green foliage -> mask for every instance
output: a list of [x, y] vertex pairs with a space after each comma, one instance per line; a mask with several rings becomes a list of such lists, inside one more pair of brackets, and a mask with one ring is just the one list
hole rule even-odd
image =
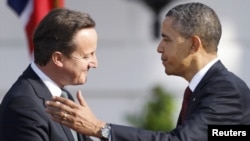
[[128, 122], [137, 127], [146, 129], [150, 130], [161, 131], [169, 131], [174, 128], [173, 119], [174, 105], [173, 96], [167, 92], [161, 87], [157, 86], [153, 88], [152, 92], [152, 99], [147, 102], [142, 112], [137, 115], [128, 114], [127, 118]]

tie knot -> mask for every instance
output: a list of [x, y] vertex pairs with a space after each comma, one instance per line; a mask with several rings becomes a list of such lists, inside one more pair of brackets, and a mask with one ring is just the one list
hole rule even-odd
[[185, 89], [184, 98], [186, 100], [188, 100], [190, 97], [192, 93], [191, 89], [188, 87]]
[[64, 89], [62, 89], [61, 97], [68, 98], [68, 95], [66, 90]]

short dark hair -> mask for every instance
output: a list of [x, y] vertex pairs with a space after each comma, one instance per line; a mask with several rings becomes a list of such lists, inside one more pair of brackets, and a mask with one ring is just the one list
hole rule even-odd
[[196, 35], [200, 37], [203, 45], [206, 50], [209, 51], [217, 51], [217, 47], [221, 38], [222, 30], [220, 21], [217, 15], [212, 8], [209, 7], [201, 3], [187, 3], [185, 4], [181, 4], [176, 6], [169, 11], [166, 15], [166, 16], [173, 17], [174, 19], [173, 28], [177, 31], [183, 36], [187, 38], [193, 35]]
[[49, 61], [50, 60], [53, 53], [53, 52], [58, 51], [62, 52], [65, 55], [69, 57], [71, 53], [75, 50], [76, 46], [73, 41], [73, 39], [76, 33], [80, 30], [86, 28], [90, 28], [95, 27], [95, 21], [91, 18], [89, 14], [68, 9], [64, 8], [58, 8], [51, 10], [42, 20], [37, 27], [33, 35], [34, 51], [34, 57], [35, 63], [39, 64], [40, 65], [46, 65]]

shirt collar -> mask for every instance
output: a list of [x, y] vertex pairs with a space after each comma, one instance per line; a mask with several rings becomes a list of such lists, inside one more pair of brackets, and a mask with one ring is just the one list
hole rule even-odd
[[214, 64], [220, 59], [218, 58], [216, 58], [210, 62], [197, 73], [195, 75], [192, 79], [189, 84], [189, 88], [191, 89], [192, 93], [200, 82], [203, 77], [204, 77], [207, 72], [212, 66]]
[[55, 82], [51, 80], [48, 76], [41, 71], [33, 61], [32, 60], [31, 67], [34, 71], [39, 77], [43, 82], [49, 90], [53, 97], [54, 96], [60, 96], [62, 91]]

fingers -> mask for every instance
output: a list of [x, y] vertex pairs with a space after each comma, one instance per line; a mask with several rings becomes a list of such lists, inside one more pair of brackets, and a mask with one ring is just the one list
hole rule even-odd
[[63, 120], [67, 120], [68, 113], [67, 115], [67, 113], [63, 113], [62, 118]]
[[76, 108], [77, 107], [75, 103], [71, 100], [67, 98], [55, 96], [53, 98], [52, 96], [52, 101], [48, 101], [51, 102], [56, 103], [54, 102], [59, 103], [60, 103], [64, 105], [68, 106], [72, 108]]
[[72, 109], [69, 106], [65, 105], [60, 102], [56, 101], [52, 100], [54, 101], [47, 101], [46, 103], [47, 109], [46, 107], [46, 112], [47, 112], [52, 115], [52, 117], [60, 119], [66, 119], [69, 114], [73, 114], [71, 113]]
[[57, 115], [57, 114], [53, 112], [53, 114], [50, 113], [50, 111], [46, 111], [51, 114], [51, 116], [52, 120], [53, 120], [64, 125], [68, 126], [72, 125], [72, 118], [70, 114], [66, 113], [60, 113], [62, 114], [58, 113], [60, 115]]
[[85, 106], [88, 107], [88, 106], [82, 95], [81, 91], [79, 89], [77, 92], [77, 98], [79, 102], [79, 103], [81, 106]]
[[[65, 121], [70, 121], [71, 117], [71, 114], [67, 112], [65, 111], [67, 110], [59, 110], [59, 108], [54, 108], [54, 107], [52, 108], [48, 106], [46, 109], [46, 112], [50, 114], [52, 118], [52, 119], [60, 122]], [[58, 105], [60, 105], [59, 103]]]
[[48, 108], [60, 111], [66, 110], [68, 107], [65, 105], [69, 105], [65, 103], [67, 102], [63, 102], [62, 100], [58, 100], [57, 98], [55, 99], [54, 99], [51, 101], [46, 101], [46, 105]]
[[83, 98], [82, 95], [81, 91], [79, 89], [77, 92], [77, 98], [79, 102], [80, 105], [83, 106], [84, 106], [85, 103]]

